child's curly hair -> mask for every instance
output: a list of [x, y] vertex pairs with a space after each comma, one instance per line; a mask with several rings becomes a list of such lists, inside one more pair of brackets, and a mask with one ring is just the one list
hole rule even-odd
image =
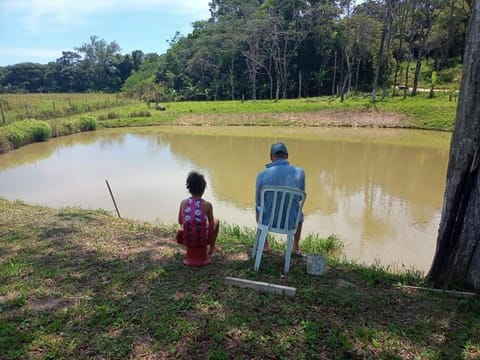
[[186, 181], [186, 186], [189, 191], [191, 195], [195, 195], [199, 196], [203, 195], [204, 191], [206, 187], [206, 181], [203, 175], [195, 171], [191, 171], [188, 175]]

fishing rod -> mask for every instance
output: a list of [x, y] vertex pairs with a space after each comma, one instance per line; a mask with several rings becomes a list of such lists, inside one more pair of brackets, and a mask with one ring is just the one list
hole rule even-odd
[[112, 199], [114, 205], [117, 213], [118, 217], [121, 218], [116, 202], [112, 191], [110, 186], [107, 180], [105, 180], [107, 186]]

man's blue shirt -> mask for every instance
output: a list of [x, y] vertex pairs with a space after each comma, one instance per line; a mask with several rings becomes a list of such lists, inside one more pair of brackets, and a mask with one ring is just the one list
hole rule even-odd
[[[270, 185], [287, 186], [299, 189], [305, 191], [305, 173], [302, 168], [290, 165], [289, 161], [285, 159], [278, 159], [266, 165], [267, 169], [262, 171], [257, 175], [256, 182], [256, 213], [259, 214], [260, 206], [260, 194], [261, 188], [265, 185]], [[265, 207], [268, 213], [264, 213], [264, 219], [268, 219], [269, 211], [271, 208], [273, 200], [267, 197]], [[293, 214], [297, 214], [298, 210], [298, 203], [293, 203]], [[290, 219], [289, 226], [296, 225], [291, 223], [296, 219]], [[300, 221], [303, 221], [303, 212], [300, 217]], [[295, 206], [297, 210], [295, 212]]]

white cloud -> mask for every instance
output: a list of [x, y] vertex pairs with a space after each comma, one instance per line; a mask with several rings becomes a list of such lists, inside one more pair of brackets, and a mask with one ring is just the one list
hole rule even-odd
[[23, 20], [26, 27], [33, 32], [55, 31], [64, 29], [74, 25], [86, 22], [90, 16], [109, 13], [109, 12], [126, 10], [130, 11], [141, 10], [146, 10], [156, 12], [160, 12], [174, 16], [200, 16], [201, 19], [209, 16], [208, 7], [209, 0], [184, 0], [180, 1], [164, 0], [4, 0], [0, 2], [0, 11], [3, 12], [5, 17], [12, 15], [17, 17]]

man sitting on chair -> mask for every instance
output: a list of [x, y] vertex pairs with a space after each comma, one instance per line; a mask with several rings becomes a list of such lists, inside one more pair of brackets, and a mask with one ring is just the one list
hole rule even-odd
[[[305, 173], [303, 169], [299, 167], [290, 165], [288, 158], [288, 150], [284, 143], [276, 143], [271, 146], [270, 155], [271, 163], [265, 165], [267, 169], [262, 171], [257, 175], [256, 182], [256, 193], [255, 197], [256, 205], [256, 217], [257, 223], [259, 219], [260, 201], [260, 191], [263, 186], [268, 185], [286, 186], [299, 189], [305, 192]], [[293, 251], [294, 255], [301, 255], [299, 244], [302, 229], [303, 219], [303, 213], [302, 213], [294, 236]], [[270, 245], [267, 238], [263, 251], [266, 252], [270, 251]], [[266, 209], [271, 208], [271, 205], [266, 204]], [[293, 206], [297, 206], [297, 210], [299, 205], [294, 203]], [[293, 211], [293, 214], [297, 214], [298, 211]]]

